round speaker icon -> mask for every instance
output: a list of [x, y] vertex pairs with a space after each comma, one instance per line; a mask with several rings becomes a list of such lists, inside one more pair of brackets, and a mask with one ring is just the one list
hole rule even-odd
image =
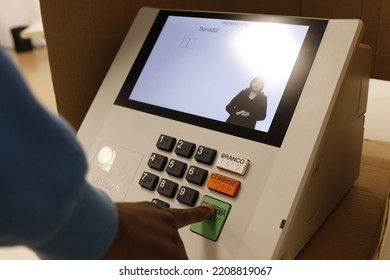
[[114, 162], [116, 157], [117, 153], [115, 150], [108, 146], [105, 146], [101, 148], [97, 156], [98, 165], [100, 169], [108, 173], [113, 165]]

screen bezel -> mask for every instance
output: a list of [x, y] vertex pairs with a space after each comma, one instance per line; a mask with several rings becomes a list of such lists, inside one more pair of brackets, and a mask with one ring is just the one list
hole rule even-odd
[[[151, 114], [189, 124], [198, 126], [277, 147], [281, 146], [295, 110], [319, 47], [328, 22], [329, 20], [300, 18], [281, 16], [258, 15], [184, 11], [176, 11], [160, 10], [142, 47], [134, 62], [116, 99], [114, 104], [117, 105]], [[131, 93], [156, 42], [165, 23], [169, 16], [193, 17], [202, 18], [234, 20], [283, 23], [297, 25], [304, 25], [309, 27], [305, 38], [275, 114], [268, 132], [251, 129], [183, 112], [165, 108], [129, 99]]]

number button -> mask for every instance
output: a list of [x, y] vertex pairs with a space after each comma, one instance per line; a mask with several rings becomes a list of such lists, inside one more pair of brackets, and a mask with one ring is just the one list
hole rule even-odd
[[157, 189], [157, 192], [162, 195], [167, 197], [172, 198], [174, 197], [178, 188], [178, 184], [172, 181], [166, 179], [162, 179]]
[[162, 134], [161, 134], [157, 143], [156, 142], [156, 146], [158, 149], [170, 152], [172, 151], [174, 146], [176, 142], [176, 138], [172, 137]]
[[183, 162], [177, 160], [171, 159], [166, 169], [166, 172], [170, 175], [180, 178], [182, 178], [184, 174], [187, 167], [187, 164]]
[[139, 183], [142, 187], [153, 191], [156, 188], [159, 178], [158, 176], [148, 172], [143, 172], [143, 174], [140, 180], [139, 179]]
[[208, 164], [206, 165], [211, 165], [213, 162], [217, 153], [218, 152], [214, 149], [208, 148], [203, 146], [199, 146], [195, 155], [195, 160], [201, 163]]
[[154, 169], [161, 171], [164, 169], [166, 164], [168, 160], [168, 158], [164, 156], [154, 153], [152, 153], [151, 157], [150, 157], [148, 162], [148, 166]]
[[175, 150], [175, 153], [180, 156], [186, 157], [187, 158], [191, 158], [195, 149], [196, 145], [193, 143], [181, 140], [179, 140]]
[[178, 201], [188, 206], [194, 206], [199, 195], [199, 192], [191, 188], [182, 186], [184, 187], [181, 187], [179, 192], [176, 198]]
[[153, 203], [160, 207], [165, 208], [169, 208], [170, 206], [170, 204], [156, 198], [155, 197], [152, 201], [152, 203]]
[[186, 176], [186, 180], [192, 183], [202, 186], [204, 184], [206, 177], [207, 179], [208, 171], [206, 170], [198, 167], [192, 166], [191, 166], [188, 171]]

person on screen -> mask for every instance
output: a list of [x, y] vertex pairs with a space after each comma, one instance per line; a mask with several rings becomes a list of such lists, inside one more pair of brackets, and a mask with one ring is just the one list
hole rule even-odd
[[115, 203], [104, 193], [87, 182], [85, 176], [88, 166], [85, 155], [73, 131], [66, 122], [57, 116], [48, 112], [35, 100], [19, 72], [4, 51], [0, 49], [0, 171], [1, 178], [0, 193], [0, 246], [24, 245], [32, 249], [41, 259], [187, 259], [185, 247], [180, 237], [178, 229], [189, 224], [208, 219], [213, 215], [214, 209], [209, 206], [202, 206], [186, 209], [163, 209], [150, 202], [129, 202]]
[[266, 119], [267, 103], [267, 97], [263, 91], [265, 82], [265, 78], [262, 76], [256, 76], [251, 82], [249, 87], [243, 90], [232, 99], [230, 103], [226, 106], [226, 110], [230, 115], [226, 121], [228, 123], [229, 123], [249, 128], [254, 129], [257, 122]]

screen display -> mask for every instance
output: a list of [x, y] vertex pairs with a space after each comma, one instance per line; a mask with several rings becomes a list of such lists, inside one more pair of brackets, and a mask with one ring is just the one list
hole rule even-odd
[[154, 24], [123, 86], [115, 104], [173, 119], [275, 146], [281, 145], [321, 40], [327, 21], [323, 20], [312, 20], [281, 17], [161, 11]]

